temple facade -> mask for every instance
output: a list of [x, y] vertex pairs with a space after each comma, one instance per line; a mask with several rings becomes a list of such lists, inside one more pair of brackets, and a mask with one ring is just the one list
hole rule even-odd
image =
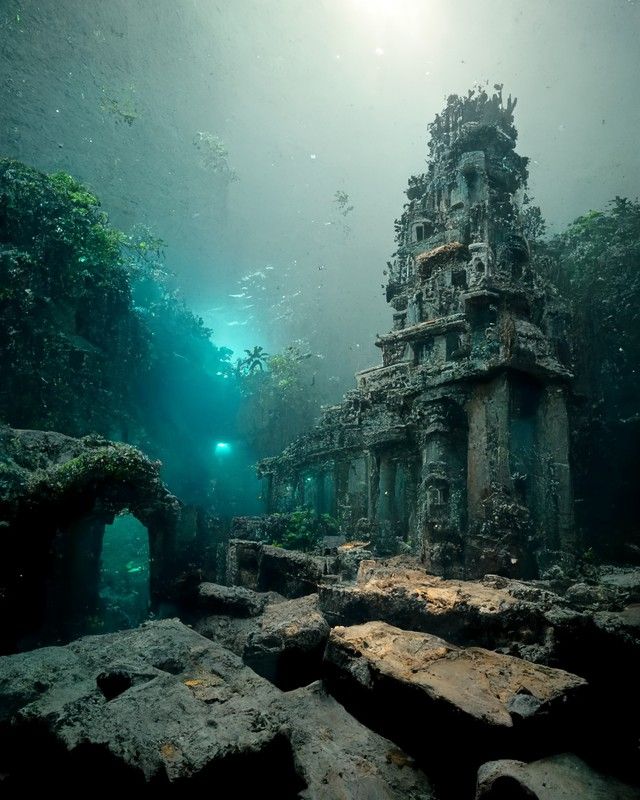
[[430, 139], [426, 173], [410, 177], [403, 214], [396, 222], [397, 250], [388, 266], [387, 299], [393, 311], [393, 329], [375, 342], [382, 352], [382, 364], [356, 374], [357, 387], [338, 405], [326, 409], [318, 425], [276, 457], [260, 462], [268, 511], [286, 511], [303, 506], [336, 516], [350, 536], [372, 540], [379, 552], [410, 551], [419, 553], [430, 571], [450, 577], [474, 577], [488, 572], [532, 578], [559, 560], [571, 559], [574, 549], [567, 399], [571, 376], [564, 307], [535, 272], [522, 223], [522, 206], [527, 178], [527, 159], [517, 154], [512, 99], [504, 100], [499, 85], [491, 95], [482, 89], [449, 98], [444, 110], [429, 127]]

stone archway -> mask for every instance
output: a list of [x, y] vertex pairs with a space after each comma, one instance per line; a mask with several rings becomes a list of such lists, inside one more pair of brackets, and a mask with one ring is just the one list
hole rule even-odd
[[126, 511], [116, 515], [112, 523], [105, 526], [103, 533], [99, 567], [98, 591], [100, 607], [100, 618], [105, 631], [113, 631], [136, 627], [147, 619], [150, 611], [150, 594], [149, 590], [150, 562], [149, 537], [148, 530], [136, 517]]
[[[150, 533], [146, 526], [126, 507], [113, 514], [107, 515], [98, 511], [57, 530], [50, 545], [49, 568], [45, 577], [45, 609], [43, 628], [45, 638], [57, 636], [68, 639], [91, 633], [103, 633], [137, 626], [148, 616], [151, 605], [151, 575], [156, 573], [155, 565], [151, 563]], [[137, 547], [128, 535], [122, 536], [110, 548], [110, 541], [118, 527], [128, 520], [141, 534]], [[126, 564], [136, 553], [135, 563]], [[109, 561], [105, 567], [105, 556]]]
[[[70, 596], [73, 603], [73, 591], [79, 591], [78, 601], [90, 606], [98, 602], [99, 556], [104, 528], [117, 514], [126, 509], [147, 528], [149, 536], [151, 606], [157, 606], [169, 593], [174, 576], [176, 531], [180, 513], [180, 504], [159, 479], [159, 464], [152, 462], [134, 448], [95, 437], [86, 437], [80, 440], [54, 433], [34, 431], [5, 431], [0, 444], [16, 485], [2, 510], [5, 548], [0, 574], [0, 606], [6, 606], [5, 618], [10, 620], [4, 649], [15, 649], [18, 643], [27, 646], [48, 637], [43, 625], [48, 622], [55, 637], [56, 604], [50, 608], [49, 590], [57, 572], [74, 581]], [[68, 613], [68, 604], [61, 603], [56, 622], [65, 627], [61, 614]]]

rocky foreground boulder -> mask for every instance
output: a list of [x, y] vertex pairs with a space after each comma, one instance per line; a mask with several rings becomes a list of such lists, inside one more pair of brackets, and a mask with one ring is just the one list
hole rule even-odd
[[325, 678], [333, 694], [371, 727], [398, 742], [422, 763], [436, 767], [444, 759], [449, 763], [454, 751], [458, 771], [473, 768], [492, 755], [529, 757], [541, 751], [553, 752], [554, 747], [567, 739], [570, 730], [579, 728], [585, 706], [587, 685], [585, 680], [572, 674], [480, 648], [461, 648], [433, 635], [402, 630], [382, 622], [372, 622], [350, 627], [336, 627], [331, 632], [325, 656]]
[[243, 652], [243, 659], [246, 664], [284, 690], [305, 685], [321, 677], [323, 656], [330, 629], [318, 606], [318, 595], [309, 596], [267, 606], [257, 629], [249, 634]]
[[259, 593], [240, 586], [225, 586], [209, 582], [202, 582], [196, 589], [195, 604], [199, 611], [236, 617], [255, 617], [263, 612], [268, 602], [273, 601], [273, 593]]
[[268, 797], [331, 800], [338, 798], [429, 800], [435, 796], [424, 774], [398, 747], [360, 724], [317, 684], [284, 693], [244, 665], [238, 657], [175, 620], [148, 623], [135, 630], [83, 638], [63, 647], [51, 647], [0, 658], [0, 771], [6, 792], [36, 788], [46, 776], [49, 789], [114, 789], [155, 787], [189, 796], [190, 791], [232, 792], [235, 797]]
[[476, 800], [563, 800], [640, 800], [640, 791], [613, 778], [596, 772], [577, 756], [565, 753], [526, 764], [520, 761], [510, 760], [500, 760], [482, 765], [478, 773]]
[[581, 589], [570, 587], [566, 597], [538, 584], [494, 576], [477, 581], [446, 579], [431, 575], [416, 565], [397, 559], [383, 561], [363, 561], [354, 584], [322, 584], [319, 590], [320, 608], [331, 625], [350, 625], [379, 620], [404, 629], [431, 633], [458, 645], [483, 647], [576, 672], [595, 682], [608, 682], [612, 657], [619, 661], [618, 669], [635, 671], [640, 665], [640, 607], [629, 593], [617, 593], [607, 609], [602, 603], [592, 604], [592, 597], [601, 595], [595, 586], [588, 595]]
[[317, 594], [286, 600], [275, 592], [258, 592], [242, 587], [229, 587], [211, 583], [202, 583], [197, 588], [189, 617], [198, 632], [242, 657], [248, 666], [283, 690], [289, 690], [306, 685], [321, 678], [322, 660], [330, 628], [319, 607]]

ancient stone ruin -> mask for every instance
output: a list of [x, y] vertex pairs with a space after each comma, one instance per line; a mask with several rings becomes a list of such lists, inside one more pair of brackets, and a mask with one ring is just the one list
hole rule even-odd
[[[49, 431], [0, 429], [0, 523], [5, 545], [0, 571], [0, 613], [4, 612], [4, 654], [0, 659], [0, 784], [8, 796], [46, 785], [55, 790], [101, 788], [189, 797], [207, 794], [300, 800], [640, 800], [638, 765], [640, 700], [635, 689], [640, 662], [640, 569], [578, 561], [574, 545], [567, 409], [571, 378], [563, 308], [532, 267], [518, 207], [527, 177], [526, 160], [515, 153], [514, 102], [503, 103], [499, 87], [491, 98], [483, 90], [450, 99], [432, 126], [428, 173], [411, 179], [386, 293], [394, 311], [394, 331], [379, 339], [384, 364], [358, 374], [358, 388], [280, 456], [261, 463], [271, 514], [234, 518], [228, 531], [201, 509], [182, 504], [161, 481], [158, 464], [133, 447], [92, 436], [78, 439]], [[100, 611], [99, 560], [106, 525], [126, 509], [148, 530], [150, 619], [136, 628], [88, 635], [80, 623]], [[338, 516], [343, 534], [320, 535], [306, 551], [287, 549], [284, 530], [301, 505]]]
[[532, 267], [520, 214], [527, 180], [527, 159], [515, 152], [514, 99], [504, 102], [499, 85], [492, 96], [479, 89], [462, 98], [453, 95], [431, 125], [427, 172], [410, 178], [404, 210], [396, 225], [397, 250], [388, 266], [387, 299], [393, 310], [393, 330], [375, 341], [382, 351], [382, 365], [357, 373], [357, 386], [340, 405], [327, 408], [318, 426], [276, 457], [261, 462], [269, 511], [288, 511], [304, 504], [339, 517], [345, 528], [375, 542], [378, 552], [394, 552], [400, 547], [420, 554], [430, 572], [451, 577], [477, 577], [489, 572], [533, 578], [554, 564], [572, 562], [574, 548], [567, 400], [571, 377], [563, 308]]

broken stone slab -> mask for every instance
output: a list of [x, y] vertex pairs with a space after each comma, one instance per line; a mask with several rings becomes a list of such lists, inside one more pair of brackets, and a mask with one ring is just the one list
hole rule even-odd
[[[86, 637], [64, 647], [52, 647], [0, 658], [0, 770], [3, 774], [3, 789], [15, 791], [38, 787], [44, 773], [50, 788], [94, 788], [97, 776], [101, 787], [124, 789], [151, 786], [180, 792], [233, 786], [234, 797], [275, 796], [284, 800], [339, 797], [429, 800], [434, 797], [427, 779], [396, 746], [363, 727], [318, 686], [285, 694], [244, 665], [238, 657], [173, 619], [114, 634]], [[371, 794], [358, 795], [358, 785], [371, 787]]]
[[228, 585], [243, 587], [256, 590], [258, 585], [260, 556], [262, 551], [262, 543], [255, 541], [236, 539], [230, 539], [227, 546], [226, 581]]
[[194, 620], [193, 629], [201, 635], [215, 642], [238, 656], [242, 657], [248, 637], [254, 632], [258, 630], [261, 617], [234, 617], [222, 615], [205, 615]]
[[603, 565], [599, 568], [600, 578], [600, 583], [626, 593], [628, 603], [636, 603], [640, 602], [640, 567], [634, 566]]
[[623, 608], [622, 610], [614, 612], [599, 612], [594, 615], [594, 620], [596, 625], [601, 631], [619, 635], [621, 637], [626, 637], [630, 644], [634, 644], [636, 647], [640, 646], [640, 603], [634, 603]]
[[449, 580], [428, 574], [425, 570], [396, 563], [392, 558], [390, 563], [367, 561], [361, 563], [355, 585], [322, 585], [319, 590], [321, 610], [332, 625], [350, 625], [380, 620], [401, 628], [435, 634], [457, 644], [469, 644], [493, 648], [510, 646], [514, 641], [530, 644], [543, 644], [549, 624], [544, 614], [562, 601], [552, 593], [510, 579], [490, 579], [486, 581]]
[[[434, 763], [437, 768], [454, 757], [460, 772], [466, 765], [475, 769], [486, 754], [524, 756], [549, 747], [566, 733], [568, 724], [576, 724], [583, 709], [586, 681], [576, 675], [479, 648], [461, 648], [432, 635], [399, 629], [382, 622], [370, 622], [363, 625], [332, 628], [325, 654], [325, 679], [332, 692], [353, 713], [379, 732], [395, 741], [422, 762]], [[455, 755], [450, 744], [456, 742]]]
[[227, 553], [227, 580], [230, 585], [236, 585], [262, 592], [273, 591], [288, 598], [294, 598], [316, 593], [319, 585], [327, 575], [335, 573], [337, 561], [333, 556], [316, 556], [305, 553], [285, 549], [252, 541], [230, 540]]
[[203, 582], [196, 589], [196, 606], [201, 610], [210, 613], [244, 617], [253, 617], [262, 613], [268, 602], [272, 602], [274, 598], [271, 593], [260, 593], [243, 587], [235, 586], [230, 587], [208, 582]]
[[339, 570], [342, 576], [346, 580], [353, 580], [356, 578], [360, 564], [364, 561], [370, 561], [373, 557], [373, 553], [371, 549], [371, 542], [355, 541], [351, 541], [345, 543], [338, 547], [337, 551]]
[[134, 630], [100, 636], [85, 637], [65, 647], [46, 648], [0, 659], [0, 696], [4, 713], [2, 719], [2, 771], [8, 775], [4, 784], [21, 788], [32, 780], [34, 762], [45, 771], [53, 784], [91, 785], [96, 769], [109, 786], [171, 785], [229, 776], [240, 766], [248, 790], [254, 788], [244, 770], [266, 769], [265, 781], [277, 778], [269, 773], [271, 758], [294, 789], [300, 785], [292, 765], [289, 743], [282, 737], [277, 721], [266, 719], [262, 710], [270, 704], [275, 689], [242, 664], [236, 656], [206, 640], [176, 620], [148, 623]]
[[605, 583], [595, 584], [589, 584], [585, 582], [579, 582], [568, 587], [564, 593], [564, 599], [570, 606], [582, 610], [605, 611], [615, 611], [620, 610], [624, 607], [627, 595], [625, 591], [617, 587]]
[[323, 653], [329, 633], [329, 626], [319, 609], [317, 594], [268, 606], [259, 621], [259, 627], [248, 635], [243, 655], [244, 662], [258, 673], [284, 690], [306, 685], [319, 678], [321, 674]]
[[[321, 585], [319, 592], [321, 610], [331, 625], [350, 625], [380, 620], [404, 629], [434, 634], [458, 645], [483, 647], [580, 674], [589, 681], [594, 694], [603, 700], [597, 705], [605, 721], [611, 705], [607, 700], [612, 683], [634, 681], [640, 667], [640, 605], [629, 605], [617, 611], [596, 611], [571, 607], [563, 597], [537, 584], [496, 576], [486, 576], [480, 581], [466, 581], [436, 577], [406, 560], [396, 558], [382, 561], [364, 561], [360, 566], [355, 585]], [[633, 696], [626, 705], [625, 725], [628, 730], [637, 730], [634, 720], [639, 719], [640, 701]], [[626, 735], [619, 723], [615, 731]]]
[[344, 707], [327, 693], [320, 682], [283, 694], [287, 717], [291, 720], [290, 739], [300, 774], [308, 786], [299, 794], [300, 800], [423, 800], [430, 800], [436, 796], [424, 774], [413, 759], [391, 742], [365, 727], [346, 711]]
[[318, 592], [318, 587], [326, 574], [334, 571], [328, 567], [332, 558], [313, 556], [308, 554], [267, 545], [263, 545], [261, 554], [258, 587], [259, 591], [274, 591], [288, 598], [294, 598]]
[[529, 763], [513, 760], [503, 760], [486, 763], [479, 768], [475, 800], [498, 800], [503, 799], [515, 800], [640, 800], [640, 788], [627, 785], [612, 777], [604, 775], [592, 769], [576, 755], [565, 753]]

